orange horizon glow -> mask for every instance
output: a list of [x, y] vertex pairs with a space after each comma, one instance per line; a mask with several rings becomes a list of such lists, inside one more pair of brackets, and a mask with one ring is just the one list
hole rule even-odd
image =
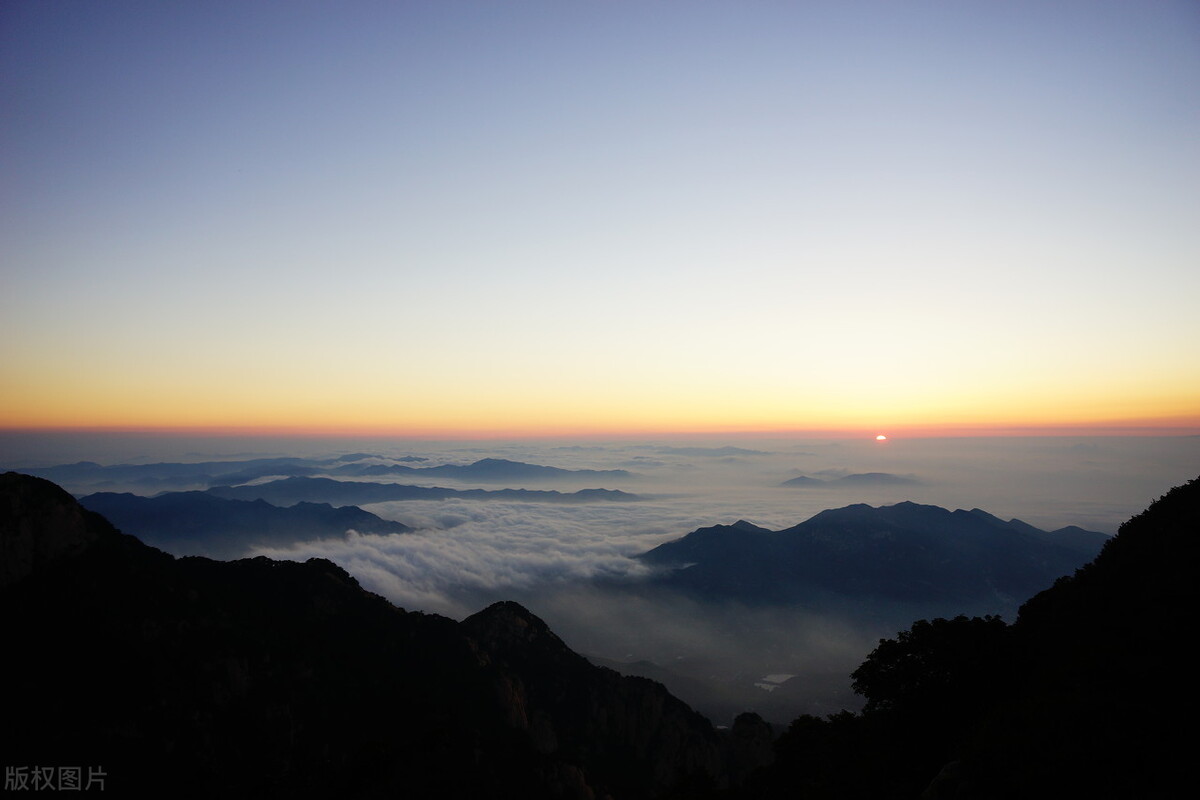
[[0, 433], [102, 434], [324, 438], [355, 437], [430, 440], [542, 439], [681, 438], [709, 437], [780, 438], [808, 437], [846, 439], [869, 439], [882, 442], [904, 439], [994, 437], [1145, 436], [1200, 436], [1200, 417], [1177, 417], [1110, 420], [1083, 422], [945, 424], [892, 424], [886, 437], [880, 440], [877, 428], [843, 425], [758, 427], [727, 425], [672, 427], [649, 425], [640, 426], [560, 425], [528, 426], [516, 425], [480, 427], [423, 425], [321, 424], [172, 424], [150, 425], [117, 424], [0, 425]]
[[[1044, 16], [1038, 36], [989, 36], [985, 57], [962, 60], [959, 45], [997, 14], [900, 13], [896, 30], [833, 3], [828, 14], [783, 2], [747, 15], [729, 3], [688, 18], [689, 36], [671, 15], [605, 4], [548, 18], [532, 6], [514, 12], [512, 34], [481, 50], [450, 3], [412, 15], [399, 3], [357, 16], [325, 11], [287, 22], [288, 36], [232, 42], [218, 33], [243, 14], [184, 10], [156, 17], [178, 47], [147, 51], [136, 9], [97, 30], [42, 4], [31, 4], [29, 37], [12, 37], [15, 97], [38, 99], [14, 130], [5, 190], [15, 200], [0, 226], [0, 430], [148, 433], [200, 436], [387, 437], [433, 440], [834, 437], [867, 440], [950, 437], [1200, 435], [1199, 228], [1180, 223], [1180, 210], [1197, 207], [1200, 164], [1190, 119], [1161, 97], [1192, 97], [1193, 42], [1176, 34], [1188, 13], [1091, 15], [1083, 6]], [[203, 97], [206, 119], [247, 123], [197, 127], [168, 112], [183, 98]], [[963, 115], [966, 86], [989, 87], [988, 113]], [[643, 60], [634, 72], [610, 69], [613, 47]], [[429, 46], [397, 48], [388, 30], [404, 30]], [[828, 76], [827, 91], [801, 92], [804, 75]], [[763, 97], [785, 98], [766, 115], [744, 112]], [[805, 29], [824, 45], [798, 49], [790, 31]], [[1128, 48], [1130, 24], [1155, 48]], [[1044, 73], [1111, 77], [1045, 82]], [[76, 76], [45, 93], [44, 75]], [[247, 10], [247, 31], [273, 15]], [[878, 129], [892, 131], [887, 148], [872, 147]], [[489, 108], [489, 125], [459, 110]], [[561, 75], [542, 68], [564, 51]], [[1130, 126], [1106, 124], [1133, 108]], [[1019, 32], [1021, 13], [999, 12]]]

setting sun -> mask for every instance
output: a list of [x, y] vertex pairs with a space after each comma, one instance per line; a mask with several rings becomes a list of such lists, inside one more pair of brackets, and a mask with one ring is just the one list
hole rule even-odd
[[886, 435], [880, 434], [875, 437], [876, 441], [885, 441], [889, 438]]

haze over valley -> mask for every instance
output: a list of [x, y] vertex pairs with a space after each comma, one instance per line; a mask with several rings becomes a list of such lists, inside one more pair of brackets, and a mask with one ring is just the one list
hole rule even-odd
[[[124, 530], [177, 555], [329, 559], [350, 571], [364, 586], [405, 608], [463, 618], [499, 600], [516, 600], [546, 620], [569, 645], [602, 663], [658, 680], [723, 725], [745, 709], [782, 723], [801, 713], [830, 713], [862, 702], [849, 691], [849, 674], [875, 642], [916, 619], [965, 613], [1014, 615], [1029, 595], [1091, 559], [1120, 522], [1200, 463], [1200, 438], [996, 438], [931, 440], [709, 439], [698, 442], [425, 442], [306, 440], [262, 440], [260, 453], [221, 451], [221, 441], [111, 438], [67, 464], [10, 465], [57, 480]], [[790, 567], [779, 553], [755, 554], [762, 533], [800, 527], [820, 512], [866, 504], [890, 516], [844, 523], [838, 541], [875, 536], [897, 524], [896, 541], [916, 541], [903, 529], [942, 531], [948, 540], [922, 543], [919, 555], [883, 549], [868, 540], [848, 556], [844, 583], [813, 585], [803, 566], [833, 576], [831, 556], [814, 551]], [[1049, 562], [1041, 550], [1026, 552], [1022, 528], [1000, 530], [995, 553], [953, 555], [982, 518], [995, 528], [1013, 520], [1045, 532], [1058, 549]], [[732, 524], [709, 565], [690, 549], [683, 558], [660, 555], [694, 540], [693, 531]], [[745, 575], [701, 578], [701, 569], [728, 569], [729, 560], [745, 562]], [[1009, 567], [1008, 579], [994, 572], [998, 558], [1033, 558], [1033, 562]], [[939, 578], [927, 573], [931, 560], [951, 564]], [[28, 437], [8, 438], [14, 449], [36, 443]], [[54, 452], [53, 436], [35, 451]], [[813, 482], [788, 485], [797, 476], [813, 476]]]

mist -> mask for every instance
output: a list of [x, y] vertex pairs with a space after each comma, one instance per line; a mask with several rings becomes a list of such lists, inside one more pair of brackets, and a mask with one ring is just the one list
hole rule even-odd
[[[385, 440], [298, 440], [102, 439], [45, 445], [5, 438], [5, 467], [20, 468], [36, 452], [45, 464], [88, 459], [110, 464], [290, 456], [318, 459], [349, 453], [369, 455], [359, 460], [427, 467], [499, 458], [572, 470], [627, 470], [629, 475], [597, 483], [594, 477], [556, 478], [551, 488], [528, 480], [509, 488], [618, 489], [638, 495], [639, 502], [562, 505], [474, 499], [392, 501], [362, 505], [362, 509], [417, 529], [401, 536], [360, 534], [255, 551], [279, 559], [327, 558], [347, 569], [363, 586], [406, 609], [463, 618], [498, 600], [516, 600], [544, 619], [569, 646], [597, 662], [652, 677], [721, 725], [745, 709], [782, 724], [801, 713], [822, 714], [858, 706], [848, 677], [877, 642], [923, 617], [1003, 611], [1009, 620], [1016, 608], [862, 607], [755, 607], [676, 594], [651, 584], [651, 568], [636, 556], [702, 527], [744, 520], [773, 531], [793, 526], [826, 509], [861, 503], [879, 506], [908, 500], [950, 508], [981, 509], [1006, 520], [1015, 517], [1047, 531], [1073, 525], [1110, 534], [1168, 489], [1200, 473], [1200, 437], [1085, 437], [851, 440], [736, 438], [650, 442], [590, 441], [432, 442]], [[475, 483], [417, 472], [368, 480], [417, 485], [496, 489], [496, 482]], [[780, 485], [802, 475], [814, 480], [792, 488]]]
[[[326, 557], [344, 566], [370, 589], [405, 607], [461, 618], [499, 599], [515, 599], [543, 617], [570, 646], [598, 661], [657, 679], [721, 724], [750, 708], [775, 721], [857, 707], [848, 676], [882, 636], [891, 636], [917, 618], [960, 613], [1004, 613], [1010, 620], [1016, 608], [754, 608], [681, 596], [650, 587], [638, 554], [701, 527], [743, 520], [774, 530], [790, 527], [825, 509], [860, 503], [883, 505], [908, 500], [954, 508], [980, 508], [1005, 519], [1018, 518], [1047, 530], [1073, 525], [1108, 533], [1200, 466], [1197, 439], [1047, 439], [755, 442], [701, 446], [626, 444], [548, 447], [532, 442], [422, 452], [433, 463], [456, 463], [487, 455], [581, 469], [628, 469], [630, 479], [604, 486], [636, 493], [645, 499], [637, 504], [558, 507], [518, 503], [398, 502], [367, 505], [369, 511], [419, 529], [416, 535], [397, 537], [350, 536], [346, 541], [314, 543], [265, 555], [291, 558]], [[835, 482], [836, 478], [870, 473], [901, 476], [910, 480], [899, 485]], [[783, 488], [779, 484], [802, 474], [829, 482], [803, 488]], [[794, 676], [776, 687], [762, 681], [765, 676]]]

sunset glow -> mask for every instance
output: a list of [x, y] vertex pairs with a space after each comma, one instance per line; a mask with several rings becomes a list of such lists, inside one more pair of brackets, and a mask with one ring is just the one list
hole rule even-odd
[[353, 432], [415, 436], [574, 436], [704, 432], [822, 431], [866, 438], [877, 423], [904, 437], [1021, 430], [1200, 433], [1199, 229], [1192, 221], [1200, 200], [1200, 61], [1193, 8], [1177, 3], [1119, 5], [1100, 15], [1087, 3], [966, 3], [955, 11], [896, 3], [673, 6], [618, 3], [420, 4], [226, 8], [117, 4], [11, 4], [0, 27], [0, 64], [12, 84], [3, 101], [5, 165], [0, 180], [0, 428]]

